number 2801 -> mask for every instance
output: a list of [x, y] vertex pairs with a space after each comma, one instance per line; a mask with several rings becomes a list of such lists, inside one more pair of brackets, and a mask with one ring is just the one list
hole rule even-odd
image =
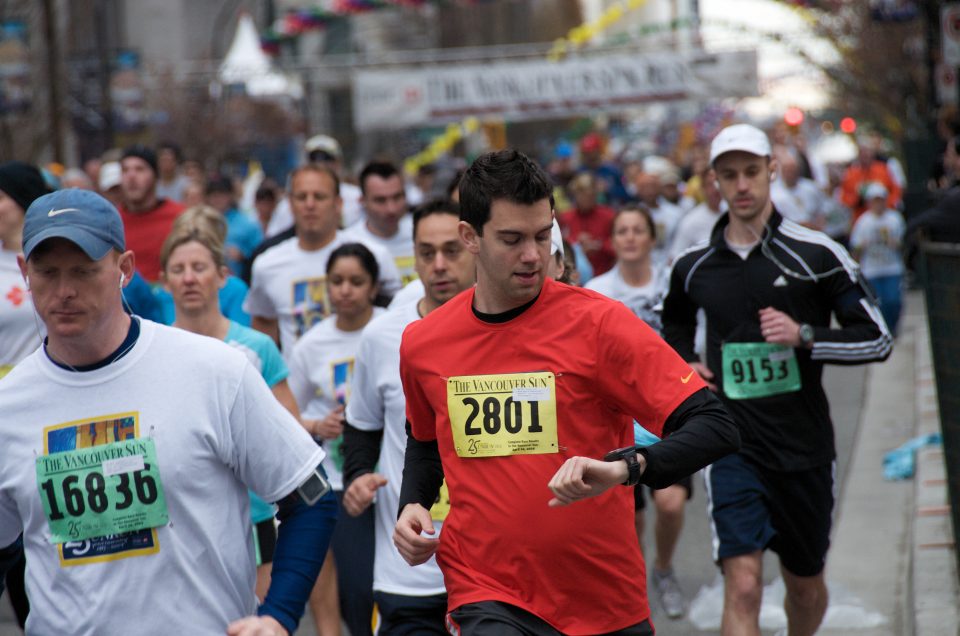
[[[516, 434], [522, 430], [524, 425], [524, 404], [529, 405], [530, 420], [527, 429], [529, 433], [539, 433], [543, 430], [540, 424], [538, 401], [515, 401], [508, 397], [503, 403], [496, 397], [490, 396], [483, 399], [482, 403], [472, 397], [466, 397], [462, 399], [463, 405], [468, 407], [472, 410], [465, 421], [465, 435], [480, 435], [485, 432], [490, 435], [497, 434], [503, 428], [507, 433]], [[482, 428], [476, 422], [477, 418], [481, 419]]]

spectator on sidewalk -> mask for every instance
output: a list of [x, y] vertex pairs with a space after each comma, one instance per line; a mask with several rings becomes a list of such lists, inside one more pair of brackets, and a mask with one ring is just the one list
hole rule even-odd
[[888, 195], [886, 188], [881, 183], [872, 183], [865, 188], [864, 196], [867, 201], [867, 210], [856, 222], [851, 233], [850, 244], [854, 255], [860, 263], [861, 272], [876, 292], [882, 314], [892, 333], [897, 334], [902, 305], [901, 290], [904, 267], [901, 251], [905, 225], [902, 215], [898, 211], [888, 208], [886, 204]]
[[842, 203], [852, 211], [854, 223], [866, 209], [866, 202], [863, 196], [865, 189], [869, 183], [878, 182], [884, 185], [888, 191], [887, 205], [891, 208], [897, 208], [901, 201], [901, 189], [895, 182], [885, 161], [878, 158], [876, 149], [865, 140], [858, 144], [858, 157], [845, 171], [842, 178], [840, 198]]

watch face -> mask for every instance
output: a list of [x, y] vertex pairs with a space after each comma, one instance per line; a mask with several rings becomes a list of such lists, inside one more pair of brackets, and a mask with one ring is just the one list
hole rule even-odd
[[799, 333], [800, 340], [808, 344], [813, 340], [814, 335], [812, 326], [808, 324], [804, 324], [800, 326]]
[[621, 460], [625, 458], [629, 451], [635, 451], [635, 447], [631, 446], [613, 450], [606, 453], [604, 457], [604, 461], [609, 462]]

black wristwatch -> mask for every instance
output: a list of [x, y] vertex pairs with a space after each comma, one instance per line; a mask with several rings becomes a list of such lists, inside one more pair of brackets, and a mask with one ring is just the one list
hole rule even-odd
[[814, 328], [808, 323], [799, 324], [799, 338], [803, 346], [809, 348], [814, 343]]
[[626, 462], [628, 470], [628, 476], [626, 481], [622, 485], [630, 487], [634, 486], [639, 483], [641, 474], [640, 466], [636, 456], [639, 447], [635, 446], [622, 448], [613, 450], [604, 455], [603, 461], [608, 462], [614, 462], [622, 460]]

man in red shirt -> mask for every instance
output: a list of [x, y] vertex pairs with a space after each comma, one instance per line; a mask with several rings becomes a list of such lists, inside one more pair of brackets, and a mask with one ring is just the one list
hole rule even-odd
[[[644, 563], [633, 525], [632, 489], [614, 487], [642, 482], [661, 488], [739, 448], [736, 426], [696, 373], [624, 305], [593, 292], [546, 279], [553, 217], [550, 180], [541, 168], [521, 153], [509, 149], [478, 157], [460, 183], [460, 237], [477, 262], [477, 284], [407, 328], [402, 339], [400, 368], [407, 408], [408, 436], [395, 542], [402, 557], [415, 566], [436, 552], [449, 596], [447, 624], [451, 633], [472, 636], [526, 634], [652, 634]], [[438, 539], [428, 511], [445, 476], [452, 506]], [[642, 450], [633, 445], [632, 422], [634, 418], [664, 441]]]
[[138, 272], [150, 283], [158, 283], [160, 271], [160, 252], [163, 243], [172, 228], [173, 221], [184, 210], [184, 206], [170, 199], [159, 199], [156, 192], [158, 175], [156, 152], [142, 145], [133, 145], [124, 151], [121, 161], [121, 184], [122, 204], [119, 209], [124, 226], [126, 246], [135, 253]]
[[606, 272], [615, 264], [616, 258], [612, 245], [612, 228], [615, 215], [614, 209], [597, 203], [597, 190], [595, 177], [588, 173], [581, 173], [570, 182], [569, 189], [574, 199], [574, 208], [561, 213], [557, 218], [565, 239], [571, 243], [579, 243], [591, 264], [595, 276]]
[[888, 191], [887, 207], [895, 209], [899, 205], [902, 192], [890, 173], [886, 162], [878, 158], [875, 149], [868, 144], [860, 143], [858, 159], [848, 167], [842, 176], [840, 195], [841, 202], [851, 210], [853, 215], [852, 221], [855, 222], [866, 209], [867, 203], [863, 195], [865, 189], [870, 183], [877, 182], [883, 184]]

